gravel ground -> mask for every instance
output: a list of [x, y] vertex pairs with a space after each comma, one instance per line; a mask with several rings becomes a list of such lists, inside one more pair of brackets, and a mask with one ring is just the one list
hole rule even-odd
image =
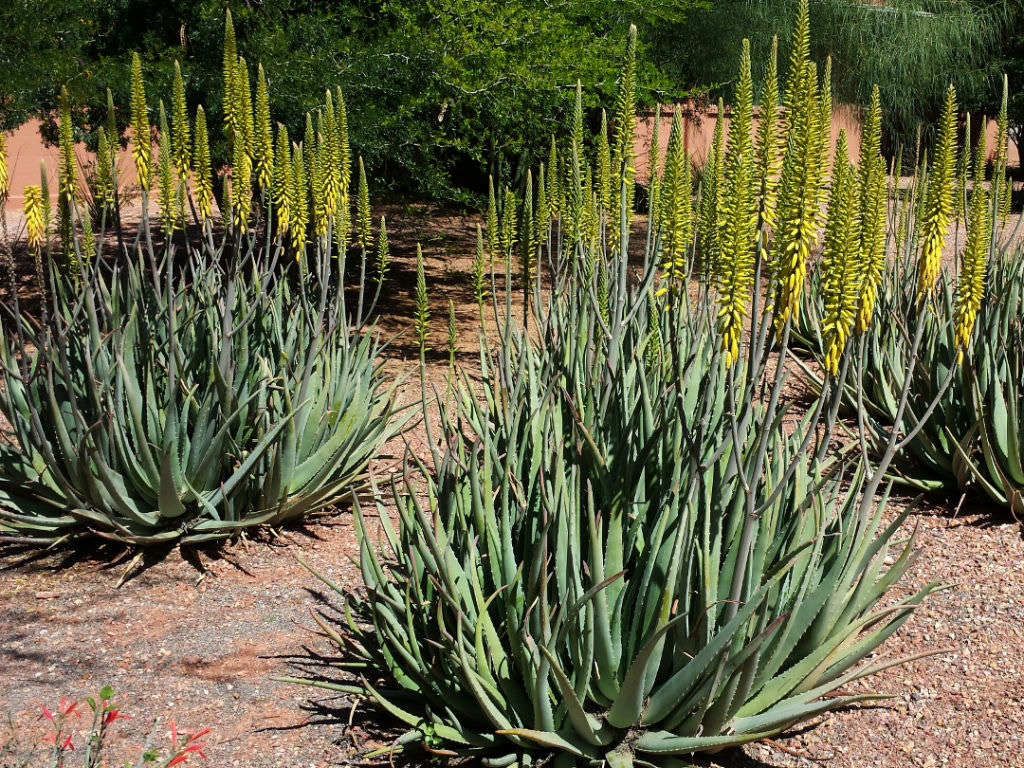
[[[160, 741], [172, 717], [183, 730], [210, 726], [206, 765], [256, 768], [340, 765], [356, 761], [367, 745], [389, 740], [388, 723], [342, 696], [273, 681], [271, 676], [294, 674], [332, 648], [313, 632], [309, 611], [327, 599], [319, 583], [294, 559], [298, 555], [342, 585], [359, 583], [350, 515], [342, 510], [298, 529], [200, 554], [205, 574], [175, 551], [136, 566], [123, 587], [116, 586], [127, 564], [124, 554], [109, 547], [38, 553], [0, 550], [0, 711], [10, 711], [31, 729], [39, 728], [39, 705], [54, 705], [62, 694], [80, 699], [112, 684], [132, 719], [115, 728], [114, 758], [137, 743], [155, 718]], [[887, 657], [943, 648], [949, 652], [885, 672], [865, 684], [894, 698], [879, 705], [830, 714], [801, 731], [720, 759], [722, 768], [754, 768], [761, 766], [1024, 768], [1024, 543], [1020, 527], [1001, 512], [969, 501], [955, 519], [945, 508], [924, 507], [912, 513], [906, 530], [917, 527], [920, 558], [904, 591], [933, 579], [957, 586], [933, 596], [883, 649]], [[448, 297], [456, 302], [464, 359], [472, 360], [476, 325], [467, 279], [476, 220], [421, 212], [390, 210], [388, 227], [396, 244], [392, 290], [380, 328], [388, 337], [410, 327], [415, 240], [424, 244], [436, 329], [435, 349], [442, 349]], [[413, 367], [408, 333], [389, 347], [388, 369], [396, 375]], [[380, 472], [394, 467], [404, 447], [396, 439], [376, 466]], [[447, 363], [440, 355], [431, 361], [431, 379], [443, 382]], [[402, 397], [418, 398], [418, 383], [406, 383]], [[422, 426], [408, 437], [414, 447], [423, 445]], [[906, 501], [897, 499], [887, 514], [895, 514]]]

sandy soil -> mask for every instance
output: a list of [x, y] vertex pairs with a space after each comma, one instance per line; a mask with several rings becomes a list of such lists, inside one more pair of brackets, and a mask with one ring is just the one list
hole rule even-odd
[[[339, 584], [358, 584], [351, 516], [342, 510], [299, 528], [199, 554], [205, 575], [176, 551], [141, 563], [121, 589], [115, 588], [127, 558], [114, 547], [84, 547], [68, 552], [0, 551], [0, 707], [37, 729], [40, 704], [54, 705], [62, 694], [81, 698], [110, 683], [133, 719], [117, 725], [114, 755], [140, 742], [151, 721], [158, 719], [158, 741], [164, 739], [169, 717], [183, 730], [209, 726], [207, 765], [257, 768], [327, 766], [356, 762], [368, 745], [392, 739], [391, 723], [348, 697], [272, 681], [271, 676], [299, 673], [333, 648], [312, 632], [309, 611], [331, 602], [319, 583], [294, 558], [300, 555]], [[926, 506], [912, 513], [908, 526], [917, 528], [920, 559], [903, 591], [934, 579], [959, 586], [934, 596], [883, 650], [886, 656], [911, 654], [925, 649], [948, 648], [948, 653], [888, 671], [867, 684], [894, 697], [881, 705], [830, 714], [797, 733], [720, 758], [713, 765], [742, 768], [821, 765], [830, 768], [897, 767], [1024, 768], [1024, 542], [1020, 527], [1002, 512], [969, 499], [955, 518], [947, 508]], [[477, 220], [424, 209], [387, 210], [395, 262], [379, 328], [388, 336], [411, 328], [416, 240], [423, 244], [434, 315], [430, 379], [443, 383], [447, 367], [444, 344], [448, 297], [455, 301], [460, 332], [460, 362], [472, 365], [477, 321], [468, 281]], [[415, 366], [409, 332], [388, 347], [388, 370], [399, 375]], [[396, 466], [404, 444], [395, 439], [375, 466], [382, 473]], [[414, 448], [424, 446], [422, 425], [407, 437]], [[419, 397], [415, 379], [404, 386], [402, 397]], [[897, 498], [888, 514], [895, 514], [907, 501]]]

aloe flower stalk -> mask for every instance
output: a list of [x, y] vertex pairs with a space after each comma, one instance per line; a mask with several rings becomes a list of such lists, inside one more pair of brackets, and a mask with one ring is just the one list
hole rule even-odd
[[255, 180], [257, 185], [263, 190], [270, 191], [272, 183], [274, 166], [274, 151], [273, 132], [270, 114], [270, 104], [268, 88], [266, 77], [262, 64], [259, 64], [257, 72], [257, 83], [255, 107], [253, 148]]
[[176, 59], [174, 66], [173, 95], [172, 107], [171, 142], [175, 168], [179, 179], [184, 183], [188, 181], [191, 164], [191, 157], [192, 141], [183, 79], [179, 63]]
[[953, 210], [952, 201], [955, 178], [956, 136], [956, 92], [951, 84], [947, 90], [945, 101], [939, 125], [934, 160], [929, 174], [927, 192], [921, 226], [922, 230], [918, 272], [918, 299], [923, 301], [931, 295], [940, 271], [942, 254]]
[[151, 158], [151, 138], [146, 103], [146, 98], [140, 57], [133, 51], [131, 69], [131, 102], [132, 156], [135, 164], [138, 184], [144, 193], [149, 189]]
[[199, 216], [204, 223], [210, 220], [212, 215], [213, 187], [207, 124], [205, 113], [201, 105], [196, 110], [194, 141], [192, 156], [196, 203]]

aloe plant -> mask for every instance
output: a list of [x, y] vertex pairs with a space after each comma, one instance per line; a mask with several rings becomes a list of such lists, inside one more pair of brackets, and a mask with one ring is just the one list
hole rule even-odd
[[[0, 438], [0, 535], [20, 541], [51, 541], [92, 534], [136, 545], [198, 542], [232, 536], [259, 525], [278, 525], [339, 503], [367, 486], [366, 468], [382, 444], [401, 430], [407, 418], [395, 415], [394, 387], [385, 385], [378, 338], [369, 319], [380, 293], [382, 274], [373, 294], [366, 293], [369, 223], [363, 222], [358, 279], [346, 278], [347, 193], [351, 173], [344, 101], [326, 94], [324, 130], [307, 145], [316, 185], [306, 176], [299, 144], [292, 155], [285, 129], [279, 129], [276, 162], [263, 67], [257, 69], [255, 124], [246, 64], [235, 52], [230, 13], [225, 28], [226, 126], [238, 160], [220, 203], [226, 232], [215, 232], [206, 116], [198, 106], [193, 141], [180, 71], [176, 70], [170, 122], [161, 103], [158, 163], [153, 163], [144, 79], [138, 56], [132, 57], [132, 151], [142, 195], [142, 219], [133, 243], [126, 238], [115, 209], [102, 208], [98, 239], [76, 205], [72, 165], [61, 162], [61, 224], [56, 244], [50, 241], [44, 172], [40, 186], [26, 188], [26, 218], [44, 306], [37, 319], [15, 300], [0, 315], [0, 411], [11, 426]], [[108, 212], [118, 224], [118, 250], [111, 256], [103, 247]], [[149, 188], [159, 191], [162, 236], [151, 231]], [[63, 101], [61, 117], [65, 154], [70, 153], [70, 103]], [[317, 213], [315, 237], [306, 228], [310, 208]], [[386, 259], [386, 234], [381, 232], [379, 259]], [[196, 222], [190, 227], [184, 216], [186, 199]], [[365, 182], [359, 199], [368, 206]]]
[[378, 343], [345, 316], [332, 259], [324, 259], [319, 274], [297, 275], [298, 268], [278, 270], [256, 253], [234, 256], [204, 247], [189, 253], [184, 275], [173, 276], [169, 253], [157, 266], [131, 262], [87, 268], [81, 280], [52, 271], [52, 300], [46, 325], [19, 311], [2, 320], [0, 410], [12, 426], [13, 439], [0, 449], [0, 528], [43, 541], [91, 533], [136, 544], [189, 543], [229, 536], [256, 525], [276, 525], [342, 501], [362, 484], [367, 463], [395, 429], [391, 391], [383, 383]]
[[[1014, 391], [1018, 388], [1022, 342], [1018, 329], [1024, 310], [1024, 250], [1007, 241], [993, 245], [981, 300], [973, 326], [957, 337], [957, 296], [948, 274], [941, 274], [931, 303], [922, 305], [915, 296], [916, 265], [903, 257], [890, 261], [878, 289], [875, 330], [856, 338], [859, 376], [846, 383], [844, 404], [849, 413], [858, 415], [878, 450], [894, 423], [904, 382], [902, 373], [914, 359], [912, 393], [904, 412], [909, 424], [921, 424], [921, 430], [894, 459], [890, 472], [900, 482], [921, 491], [957, 494], [977, 488], [983, 490], [999, 503], [1014, 508], [1015, 476], [1014, 429], [1019, 436], [1020, 422]], [[821, 305], [816, 290], [803, 303], [801, 343], [817, 357], [820, 347]], [[925, 327], [919, 347], [913, 350], [911, 329], [920, 323]], [[821, 387], [821, 377], [808, 368], [812, 385]], [[811, 285], [821, 278], [816, 272]]]

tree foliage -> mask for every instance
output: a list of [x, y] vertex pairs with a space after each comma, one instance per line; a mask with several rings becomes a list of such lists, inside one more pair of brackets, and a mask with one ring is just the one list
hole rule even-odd
[[[237, 33], [238, 51], [253, 68], [262, 61], [274, 99], [271, 118], [286, 124], [294, 136], [301, 135], [303, 115], [322, 101], [325, 87], [341, 86], [350, 109], [354, 151], [363, 156], [379, 192], [382, 181], [395, 191], [437, 198], [467, 198], [467, 192], [484, 192], [489, 171], [503, 189], [547, 151], [549, 136], [572, 106], [576, 77], [583, 80], [585, 105], [591, 107], [614, 92], [622, 42], [631, 19], [651, 24], [683, 24], [687, 10], [707, 4], [702, 0], [430, 0], [421, 3], [410, 0], [266, 0], [260, 3], [218, 0], [61, 0], [15, 0], [0, 10], [0, 62], [9, 86], [0, 104], [0, 124], [11, 128], [32, 114], [51, 115], [61, 86], [68, 87], [80, 127], [89, 133], [105, 119], [107, 87], [113, 91], [121, 129], [127, 123], [130, 52], [140, 52], [153, 111], [159, 96], [170, 102], [174, 59], [180, 60], [189, 108], [202, 102], [213, 125], [222, 124], [221, 52], [225, 9], [230, 5]], [[646, 58], [642, 38], [639, 45], [640, 81], [660, 91], [671, 91], [671, 81]], [[228, 157], [228, 145], [221, 131], [210, 131], [214, 163]]]
[[[891, 147], [900, 141], [913, 145], [918, 125], [934, 123], [940, 114], [946, 90], [952, 80], [964, 110], [994, 114], [999, 97], [1006, 45], [1016, 4], [999, 0], [811, 0], [812, 54], [819, 61], [832, 56], [836, 78], [833, 87], [838, 100], [867, 106], [877, 83], [884, 109], [884, 129]], [[717, 83], [722, 90], [731, 91], [732, 59], [743, 37], [751, 38], [754, 61], [766, 61], [773, 35], [785, 41], [795, 16], [797, 0], [723, 0], [690, 15], [684, 25], [664, 25], [651, 40], [653, 61], [678, 83]], [[1016, 66], [1022, 66], [1018, 47]]]

